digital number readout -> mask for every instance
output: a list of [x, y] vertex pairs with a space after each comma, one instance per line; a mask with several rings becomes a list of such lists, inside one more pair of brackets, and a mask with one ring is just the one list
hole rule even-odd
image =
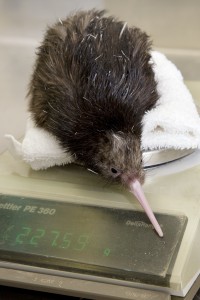
[[[97, 242], [101, 242], [95, 235], [93, 231], [84, 233], [79, 231], [69, 230], [64, 231], [57, 228], [53, 228], [50, 226], [45, 228], [43, 227], [32, 227], [25, 224], [20, 226], [18, 225], [11, 225], [4, 229], [0, 227], [0, 249], [5, 247], [12, 251], [18, 250], [28, 252], [44, 253], [47, 248], [48, 252], [55, 256], [59, 251], [63, 255], [71, 254], [75, 255], [82, 252], [83, 253], [91, 250], [91, 248], [96, 247]], [[110, 256], [111, 252], [111, 248], [106, 245], [97, 251], [98, 255]]]
[[[34, 228], [27, 226], [23, 226], [16, 231], [15, 225], [11, 225], [3, 234], [1, 232], [0, 244], [8, 243], [12, 246], [21, 245], [30, 245], [36, 247], [40, 247], [45, 241], [45, 245], [48, 241], [49, 246], [62, 249], [71, 249], [77, 251], [83, 251], [89, 245], [91, 236], [92, 235], [83, 233], [78, 235], [70, 231], [62, 232], [58, 230], [48, 230], [44, 228]], [[11, 233], [14, 232], [14, 235]]]

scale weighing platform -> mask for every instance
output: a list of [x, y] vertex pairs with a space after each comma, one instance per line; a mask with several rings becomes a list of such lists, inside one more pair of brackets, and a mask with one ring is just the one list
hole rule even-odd
[[150, 300], [181, 299], [192, 300], [200, 285], [200, 172], [200, 151], [183, 151], [156, 151], [144, 154], [146, 158], [147, 180], [144, 189], [148, 200], [164, 233], [164, 237], [160, 238], [153, 229], [151, 224], [133, 195], [118, 185], [109, 185], [97, 175], [75, 165], [56, 167], [43, 171], [33, 171], [27, 164], [16, 160], [7, 152], [0, 155], [0, 284], [4, 285], [92, 299], [146, 299]]

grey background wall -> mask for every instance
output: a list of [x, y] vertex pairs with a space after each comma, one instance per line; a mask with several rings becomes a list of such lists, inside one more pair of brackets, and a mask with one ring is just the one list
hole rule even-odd
[[109, 0], [105, 0], [105, 7], [115, 15], [119, 16], [122, 20], [126, 20], [129, 24], [138, 26], [146, 31], [152, 38], [154, 47], [165, 53], [180, 69], [186, 79], [195, 80], [200, 80], [200, 0], [140, 0], [127, 0], [121, 1]]
[[163, 48], [178, 48], [200, 50], [200, 1], [198, 0], [147, 0], [127, 0], [121, 1], [109, 0], [105, 0], [105, 6], [116, 15], [123, 19], [126, 19], [130, 24], [139, 26], [148, 32], [152, 37], [156, 46]]

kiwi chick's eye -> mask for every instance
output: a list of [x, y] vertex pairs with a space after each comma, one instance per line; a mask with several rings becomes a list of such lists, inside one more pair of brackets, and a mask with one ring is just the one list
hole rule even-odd
[[118, 172], [115, 168], [111, 168], [111, 172], [114, 174], [117, 174]]
[[110, 169], [112, 174], [114, 178], [118, 177], [121, 173], [121, 171], [117, 169], [112, 167], [111, 169]]

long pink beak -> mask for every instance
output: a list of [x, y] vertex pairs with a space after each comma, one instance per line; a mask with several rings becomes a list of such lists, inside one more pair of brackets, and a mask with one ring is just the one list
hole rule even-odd
[[148, 203], [143, 191], [140, 183], [138, 180], [134, 180], [130, 185], [131, 191], [135, 196], [138, 200], [146, 213], [155, 229], [160, 237], [163, 237], [163, 233], [161, 228], [156, 219], [151, 208]]

